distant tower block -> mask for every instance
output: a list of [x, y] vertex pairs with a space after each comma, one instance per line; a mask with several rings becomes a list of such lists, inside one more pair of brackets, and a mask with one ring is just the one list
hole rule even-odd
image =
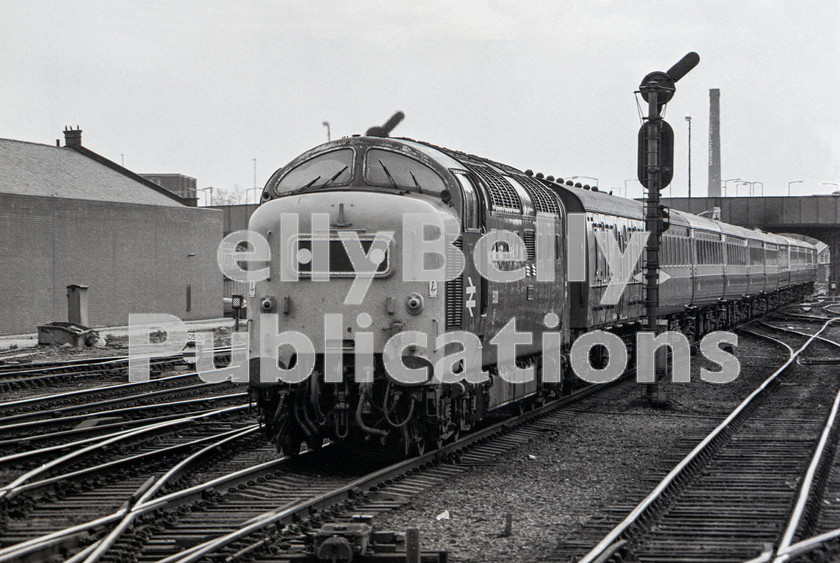
[[721, 156], [720, 133], [720, 89], [710, 89], [709, 138], [709, 158], [708, 181], [708, 197], [721, 197]]

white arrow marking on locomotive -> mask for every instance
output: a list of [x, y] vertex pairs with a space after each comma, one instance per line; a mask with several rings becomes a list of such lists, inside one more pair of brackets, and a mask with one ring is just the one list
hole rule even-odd
[[[659, 271], [658, 284], [660, 285], [664, 283], [672, 277], [665, 271], [660, 269]], [[645, 278], [646, 272], [639, 272], [634, 276], [634, 280], [635, 280], [641, 283], [645, 283]]]
[[597, 231], [594, 235], [598, 245], [607, 263], [610, 273], [610, 278], [601, 300], [601, 305], [617, 305], [627, 285], [631, 280], [635, 267], [645, 248], [649, 233], [645, 231], [631, 232], [623, 253], [620, 248], [616, 237], [613, 233], [605, 231]]
[[469, 311], [470, 317], [474, 317], [473, 309], [476, 305], [476, 301], [473, 297], [476, 292], [476, 288], [472, 281], [471, 277], [468, 277], [469, 284], [465, 291], [469, 298], [465, 301], [465, 305]]

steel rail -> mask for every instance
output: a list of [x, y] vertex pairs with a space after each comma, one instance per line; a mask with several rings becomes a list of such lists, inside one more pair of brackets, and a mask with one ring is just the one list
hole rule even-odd
[[117, 442], [159, 429], [190, 424], [214, 414], [219, 414], [247, 408], [247, 404], [218, 410], [210, 413], [185, 417], [179, 419], [157, 423], [143, 427], [126, 431], [101, 441], [71, 452], [50, 461], [19, 476], [10, 483], [0, 488], [0, 500], [4, 498], [11, 499], [23, 490], [23, 485], [39, 475], [53, 468], [61, 465], [75, 458]]
[[[142, 354], [131, 356], [119, 356], [89, 360], [73, 360], [69, 362], [51, 363], [38, 368], [36, 364], [31, 364], [19, 369], [0, 371], [0, 387], [5, 388], [13, 387], [17, 385], [26, 385], [35, 383], [39, 381], [76, 376], [81, 378], [94, 377], [103, 371], [111, 369], [126, 369], [130, 359], [148, 359], [153, 366], [180, 360], [186, 362], [183, 351], [168, 355]], [[214, 349], [213, 355], [225, 355], [233, 353], [233, 348], [227, 346]], [[81, 371], [88, 367], [91, 369], [85, 371]], [[30, 378], [25, 376], [31, 374]]]
[[41, 426], [46, 423], [55, 424], [61, 424], [73, 421], [83, 421], [95, 417], [129, 413], [141, 410], [147, 410], [183, 406], [208, 401], [214, 401], [237, 398], [243, 398], [248, 396], [248, 392], [241, 392], [222, 395], [215, 395], [206, 397], [176, 401], [135, 406], [94, 412], [54, 419], [43, 419], [0, 426], [0, 432], [36, 426]]
[[[143, 393], [113, 397], [85, 403], [57, 407], [46, 412], [38, 410], [14, 414], [2, 417], [4, 422], [19, 421], [41, 417], [46, 417], [52, 420], [62, 417], [66, 418], [65, 414], [101, 407], [112, 407], [122, 404], [154, 399], [168, 395], [174, 395], [183, 393], [188, 394], [220, 385], [222, 383], [197, 383], [193, 384], [164, 389], [152, 390]], [[152, 405], [157, 403], [146, 403]]]
[[[831, 411], [808, 469], [800, 487], [798, 496], [781, 541], [775, 550], [775, 556], [774, 563], [783, 563], [796, 555], [809, 551], [831, 539], [840, 536], [840, 529], [822, 534], [793, 544], [793, 538], [796, 531], [799, 527], [814, 485], [815, 475], [818, 470], [840, 408], [840, 393], [839, 391], [834, 400]], [[785, 327], [779, 327], [762, 321], [762, 325], [775, 330], [789, 332], [805, 336], [811, 336], [807, 333]], [[840, 348], [839, 342], [819, 336], [819, 340], [835, 347]]]
[[[171, 420], [184, 417], [185, 413], [171, 413], [171, 414], [141, 419], [127, 419], [122, 421], [99, 425], [94, 425], [85, 427], [33, 435], [4, 440], [0, 440], [0, 447], [58, 438], [117, 428], [123, 429], [106, 434], [85, 438], [72, 442], [64, 443], [0, 456], [0, 463], [8, 462], [13, 460], [68, 448], [118, 434], [126, 431], [133, 427]], [[200, 410], [185, 414], [197, 415], [212, 412], [217, 409], [208, 409]]]
[[[789, 368], [800, 354], [832, 323], [838, 319], [829, 319], [816, 334], [812, 335], [804, 345], [796, 351], [786, 344], [782, 343], [789, 351], [789, 358], [770, 376], [732, 411], [729, 415], [668, 473], [646, 498], [639, 503], [622, 522], [612, 529], [579, 563], [593, 563], [607, 551], [614, 543], [623, 539], [622, 535], [642, 517], [663, 495], [692, 462], [698, 459], [701, 454], [709, 448], [712, 444], [755, 399], [764, 392], [777, 377]], [[739, 329], [745, 332], [761, 335], [745, 329]]]
[[[801, 336], [808, 337], [814, 336], [810, 333], [786, 327], [781, 327], [762, 321], [760, 324], [774, 330], [782, 332], [787, 332], [797, 334]], [[835, 341], [818, 335], [817, 340], [835, 346], [840, 347], [840, 343]]]
[[589, 386], [570, 395], [551, 402], [537, 409], [514, 418], [498, 422], [488, 427], [469, 434], [455, 442], [420, 456], [400, 462], [374, 472], [328, 492], [284, 508], [271, 510], [242, 523], [238, 529], [163, 559], [158, 563], [185, 563], [195, 561], [263, 528], [280, 523], [289, 523], [298, 515], [320, 509], [325, 509], [340, 503], [362, 491], [370, 490], [380, 483], [404, 475], [410, 471], [429, 465], [435, 460], [449, 455], [494, 436], [548, 415], [567, 405], [587, 396], [613, 386], [624, 379], [620, 378], [610, 383]]
[[[198, 445], [213, 439], [218, 435], [212, 435], [186, 442], [165, 446], [161, 448], [121, 458], [96, 465], [76, 470], [69, 473], [63, 474], [24, 484], [19, 487], [19, 493], [45, 487], [58, 482], [79, 477], [88, 474], [95, 473], [127, 464], [133, 463], [145, 459], [169, 454], [185, 448]], [[240, 427], [226, 432], [236, 432], [242, 430]]]
[[43, 395], [5, 402], [0, 403], [0, 409], [8, 409], [35, 403], [66, 399], [89, 394], [99, 393], [105, 391], [109, 391], [147, 385], [161, 382], [165, 382], [183, 378], [188, 378], [196, 376], [198, 372], [191, 372], [151, 379], [145, 381], [121, 383], [116, 384], [77, 390], [60, 393]]
[[793, 537], [801, 522], [814, 482], [816, 473], [821, 463], [823, 454], [829, 441], [829, 435], [834, 430], [834, 426], [840, 404], [840, 392], [838, 392], [834, 400], [831, 412], [827, 421], [812, 459], [800, 488], [798, 497], [787, 526], [776, 549], [775, 563], [783, 563], [789, 559]]
[[[163, 486], [187, 466], [220, 446], [258, 430], [256, 424], [251, 426], [226, 431], [211, 437], [202, 438], [201, 442], [217, 438], [216, 442], [190, 455], [158, 478], [151, 477], [138, 488], [118, 511], [102, 517], [17, 544], [0, 549], [0, 562], [14, 561], [24, 556], [39, 552], [58, 544], [76, 535], [113, 522], [121, 521], [138, 508], [140, 501], [144, 501], [143, 512], [157, 508], [165, 501], [168, 502], [206, 488], [278, 464], [286, 458], [281, 458], [219, 478], [149, 501], [150, 496], [157, 493]], [[75, 561], [81, 554], [85, 557], [103, 543], [99, 540], [68, 561]], [[135, 517], [141, 513], [137, 512]]]
[[[0, 371], [0, 377], [7, 375], [30, 372], [38, 372], [52, 370], [65, 369], [78, 366], [83, 367], [89, 365], [93, 366], [106, 364], [127, 362], [130, 359], [155, 359], [164, 361], [184, 356], [183, 350], [175, 353], [162, 355], [156, 354], [139, 354], [131, 356], [127, 355], [103, 356], [91, 358], [83, 358], [61, 361], [26, 364], [20, 364], [15, 367], [19, 368], [5, 371]], [[218, 354], [225, 355], [226, 352], [231, 352], [233, 348], [229, 345], [214, 348], [214, 354]]]
[[189, 456], [177, 464], [160, 477], [147, 489], [142, 494], [110, 534], [98, 541], [95, 548], [84, 558], [85, 563], [93, 563], [100, 560], [120, 537], [133, 523], [138, 516], [155, 508], [150, 502], [159, 491], [170, 481], [182, 473], [184, 469], [208, 453], [223, 445], [253, 433], [259, 429], [259, 425], [253, 425], [233, 432], [224, 433], [229, 435], [218, 441]]

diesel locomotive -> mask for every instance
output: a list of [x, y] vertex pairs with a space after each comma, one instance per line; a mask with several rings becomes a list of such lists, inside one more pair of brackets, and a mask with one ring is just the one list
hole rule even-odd
[[[298, 453], [303, 442], [316, 449], [327, 439], [353, 444], [362, 441], [391, 444], [409, 454], [434, 447], [466, 431], [490, 413], [506, 407], [523, 408], [565, 392], [573, 376], [564, 368], [562, 379], [544, 377], [543, 334], [550, 335], [562, 363], [578, 335], [598, 329], [611, 332], [630, 344], [644, 322], [643, 276], [632, 274], [618, 299], [604, 299], [611, 286], [610, 248], [625, 249], [634, 233], [645, 229], [642, 203], [468, 154], [404, 138], [356, 136], [328, 142], [303, 154], [271, 176], [248, 226], [273, 248], [266, 278], [251, 284], [249, 300], [250, 391], [268, 438], [290, 456]], [[816, 248], [803, 241], [747, 229], [671, 210], [661, 246], [661, 269], [670, 277], [660, 286], [660, 313], [669, 326], [694, 340], [762, 314], [811, 292], [816, 273]], [[460, 347], [440, 337], [453, 332], [470, 336], [484, 377], [438, 379], [433, 368]], [[439, 280], [420, 279], [411, 272], [442, 265], [416, 248], [435, 227], [421, 223], [420, 232], [407, 232], [407, 217], [435, 217], [439, 231], [447, 231], [446, 276]], [[308, 377], [292, 382], [266, 374], [265, 365], [291, 371], [304, 363], [300, 344], [306, 341], [312, 359]], [[515, 357], [503, 358], [493, 340], [515, 320], [515, 329], [532, 337], [515, 345]], [[423, 376], [410, 382], [392, 377], [388, 362]], [[535, 376], [515, 383], [508, 372], [529, 368]], [[486, 275], [488, 262], [496, 272], [518, 272], [502, 280]], [[611, 247], [597, 244], [598, 233], [606, 233], [618, 243]], [[299, 339], [280, 343], [268, 336], [286, 332]], [[452, 374], [464, 369], [464, 357], [446, 366]], [[583, 252], [580, 260], [568, 261], [569, 252]], [[487, 243], [487, 233], [507, 233]], [[401, 336], [423, 336], [421, 344]]]

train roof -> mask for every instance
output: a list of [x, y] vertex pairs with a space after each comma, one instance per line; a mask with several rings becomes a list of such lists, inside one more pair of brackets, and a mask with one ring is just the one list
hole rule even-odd
[[[345, 137], [316, 147], [293, 160], [292, 164], [304, 159], [310, 155], [315, 154], [360, 140], [368, 142], [374, 141], [381, 146], [404, 147], [404, 151], [418, 153], [427, 159], [446, 169], [458, 169], [469, 170], [471, 165], [477, 163], [494, 168], [500, 173], [513, 176], [526, 176], [550, 189], [559, 196], [567, 212], [576, 213], [599, 213], [644, 221], [644, 205], [640, 201], [616, 196], [600, 191], [583, 189], [558, 182], [535, 178], [516, 168], [490, 159], [408, 138], [382, 137]], [[785, 236], [749, 229], [672, 209], [670, 209], [670, 223], [696, 230], [702, 230], [741, 238], [808, 248], [815, 248], [812, 244]], [[283, 168], [274, 173], [279, 176]]]
[[[605, 192], [574, 187], [567, 184], [540, 179], [530, 176], [559, 195], [568, 212], [593, 212], [619, 216], [640, 220], [644, 220], [644, 213], [643, 206], [640, 202], [611, 195]], [[485, 158], [474, 155], [408, 139], [395, 139], [409, 145], [433, 158], [443, 157], [441, 164], [449, 168], [455, 168], [468, 169], [467, 164], [477, 162], [494, 167], [504, 173], [519, 176], [529, 176], [526, 173], [514, 167]], [[450, 165], [453, 161], [457, 166]]]
[[[588, 190], [563, 183], [540, 180], [542, 184], [553, 190], [561, 199], [567, 212], [579, 212], [600, 213], [644, 221], [644, 204], [637, 200], [623, 198], [599, 191]], [[781, 235], [754, 230], [683, 212], [673, 209], [669, 209], [670, 224], [700, 230], [770, 243], [811, 247], [808, 243], [790, 239]], [[526, 175], [522, 171], [510, 166], [481, 157], [409, 139], [395, 139], [418, 150], [447, 168], [467, 168], [466, 163], [476, 161], [494, 167], [507, 174]]]

